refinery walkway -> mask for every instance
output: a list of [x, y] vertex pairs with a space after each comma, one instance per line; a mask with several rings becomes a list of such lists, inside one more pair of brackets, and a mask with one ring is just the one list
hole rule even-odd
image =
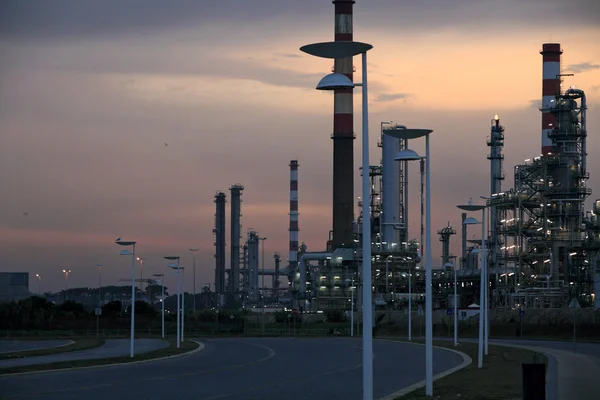
[[[548, 356], [547, 389], [547, 400], [598, 400], [600, 391], [600, 343], [557, 341], [533, 340], [490, 339], [489, 343], [493, 345], [507, 346], [525, 349], [542, 353]], [[465, 338], [458, 341], [476, 343], [477, 339]], [[446, 337], [433, 339], [437, 340], [452, 341], [452, 339]]]
[[[85, 350], [61, 353], [43, 356], [26, 357], [14, 359], [0, 360], [0, 368], [18, 367], [22, 366], [46, 364], [60, 362], [80, 360], [109, 358], [120, 357], [129, 355], [130, 347], [130, 343], [129, 339], [114, 339], [107, 340], [105, 344], [96, 348]], [[168, 342], [161, 339], [135, 339], [135, 350], [136, 354], [149, 352], [163, 348], [168, 346]]]

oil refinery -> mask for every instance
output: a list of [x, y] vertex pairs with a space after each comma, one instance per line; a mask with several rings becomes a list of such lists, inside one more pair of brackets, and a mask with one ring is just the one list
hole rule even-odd
[[[586, 185], [589, 175], [586, 166], [586, 96], [583, 90], [573, 87], [563, 90], [560, 43], [544, 43], [541, 50], [542, 60], [541, 152], [512, 169], [513, 187], [506, 183], [504, 156], [505, 129], [497, 115], [491, 121], [486, 143], [489, 148], [490, 192], [469, 203], [486, 211], [485, 239], [468, 240], [468, 227], [478, 215], [462, 211], [460, 256], [451, 255], [450, 238], [458, 233], [449, 223], [438, 230], [442, 251], [442, 263], [433, 269], [433, 309], [453, 308], [455, 273], [458, 287], [457, 307], [479, 303], [481, 256], [486, 257], [489, 288], [488, 304], [494, 309], [537, 308], [561, 308], [575, 305], [600, 308], [600, 200], [595, 201], [591, 210], [586, 210], [586, 201], [592, 192]], [[216, 307], [289, 306], [304, 311], [338, 309], [349, 310], [352, 296], [357, 298], [354, 310], [360, 309], [362, 215], [355, 216], [356, 207], [367, 201], [370, 205], [374, 298], [374, 306], [400, 310], [424, 304], [425, 282], [424, 260], [421, 250], [424, 239], [424, 200], [425, 162], [395, 161], [397, 153], [408, 148], [408, 140], [398, 138], [408, 127], [388, 121], [381, 122], [378, 146], [381, 150], [381, 162], [364, 171], [354, 168], [353, 88], [335, 90], [333, 125], [333, 178], [332, 229], [322, 249], [310, 252], [299, 237], [299, 161], [290, 160], [289, 253], [286, 261], [277, 253], [266, 268], [260, 233], [250, 229], [242, 237], [242, 184], [230, 186], [230, 266], [225, 264], [226, 194], [218, 191], [215, 196], [215, 273]], [[335, 41], [353, 41], [352, 0], [335, 0]], [[409, 205], [408, 168], [418, 168], [421, 177], [420, 204]], [[371, 184], [370, 198], [355, 201], [353, 182], [357, 173], [368, 173]], [[333, 71], [353, 78], [352, 58], [335, 59]], [[409, 238], [409, 211], [420, 215], [420, 237]], [[287, 278], [287, 284], [281, 284], [280, 278]], [[266, 276], [271, 286], [263, 284]]]

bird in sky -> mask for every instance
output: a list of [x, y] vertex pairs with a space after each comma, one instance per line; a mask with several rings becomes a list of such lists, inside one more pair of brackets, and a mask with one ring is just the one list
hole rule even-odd
[[121, 241], [123, 239], [120, 237], [116, 239], [115, 242]]
[[28, 215], [28, 212], [23, 212], [23, 215], [26, 216]]
[[167, 146], [168, 146], [168, 143], [164, 142], [164, 145]]

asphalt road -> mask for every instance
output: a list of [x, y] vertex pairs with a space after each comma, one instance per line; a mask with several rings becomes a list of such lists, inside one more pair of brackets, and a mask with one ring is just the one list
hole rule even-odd
[[[0, 360], [0, 368], [53, 363], [57, 362], [90, 359], [109, 358], [129, 355], [130, 347], [129, 348], [130, 341], [127, 339], [115, 339], [111, 340], [107, 340], [105, 344], [99, 347], [91, 349], [61, 353], [51, 355], [30, 357], [5, 360]], [[163, 348], [168, 346], [168, 342], [161, 339], [135, 339], [135, 349], [136, 353], [141, 353], [148, 352]]]
[[[0, 377], [3, 400], [35, 399], [40, 400], [107, 400], [136, 399], [153, 400], [172, 399], [215, 400], [219, 399], [236, 400], [298, 400], [305, 399], [350, 400], [362, 398], [362, 377], [360, 340], [348, 338], [322, 338], [304, 339], [282, 338], [206, 339], [204, 350], [188, 356], [172, 359], [132, 365], [65, 372], [45, 372], [41, 374]], [[424, 347], [415, 344], [374, 341], [374, 384], [375, 398], [380, 398], [424, 379]], [[461, 364], [463, 358], [456, 353], [434, 348], [434, 375]]]
[[6, 340], [0, 340], [0, 353], [10, 353], [34, 350], [46, 349], [58, 347], [65, 346], [73, 342], [69, 340], [57, 340], [35, 341]]

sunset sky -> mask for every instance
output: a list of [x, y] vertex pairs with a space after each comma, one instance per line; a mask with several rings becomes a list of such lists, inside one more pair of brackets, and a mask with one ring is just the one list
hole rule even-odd
[[[218, 189], [228, 192], [227, 227], [229, 231], [229, 185], [243, 183], [242, 231], [253, 228], [266, 238], [267, 268], [272, 267], [272, 252], [280, 252], [285, 266], [288, 253], [289, 159], [299, 159], [299, 212], [300, 238], [312, 252], [324, 249], [331, 223], [333, 94], [313, 90], [319, 79], [329, 72], [333, 62], [301, 54], [298, 47], [312, 42], [333, 40], [334, 10], [330, 0], [103, 0], [4, 0], [0, 5], [0, 261], [0, 271], [30, 271], [32, 290], [36, 290], [34, 274], [42, 274], [42, 291], [64, 288], [63, 268], [71, 269], [69, 287], [97, 285], [96, 264], [104, 264], [103, 284], [118, 284], [130, 275], [129, 258], [120, 256], [114, 241], [119, 236], [139, 242], [138, 254], [146, 258], [144, 275], [167, 272], [166, 286], [174, 287], [174, 275], [167, 270], [164, 255], [182, 255], [182, 264], [191, 268], [190, 248], [197, 247], [197, 287], [214, 280], [214, 194]], [[460, 212], [455, 205], [489, 193], [488, 135], [491, 120], [496, 112], [505, 128], [505, 188], [512, 187], [513, 166], [540, 153], [542, 58], [539, 51], [543, 42], [559, 42], [563, 48], [563, 71], [576, 74], [564, 82], [585, 90], [588, 97], [588, 168], [593, 199], [600, 198], [600, 138], [600, 2], [590, 0], [357, 0], [354, 9], [354, 38], [375, 45], [369, 54], [371, 163], [381, 159], [377, 144], [380, 121], [392, 120], [410, 127], [432, 128], [432, 227], [437, 231], [449, 222], [460, 231]], [[418, 164], [411, 169], [410, 237], [418, 237]], [[356, 197], [359, 193], [360, 140], [355, 140]], [[360, 135], [360, 94], [355, 92], [355, 134]], [[434, 234], [434, 265], [440, 265], [441, 245]], [[453, 237], [451, 252], [460, 255], [459, 237]], [[423, 141], [414, 141], [412, 148], [423, 153]]]

